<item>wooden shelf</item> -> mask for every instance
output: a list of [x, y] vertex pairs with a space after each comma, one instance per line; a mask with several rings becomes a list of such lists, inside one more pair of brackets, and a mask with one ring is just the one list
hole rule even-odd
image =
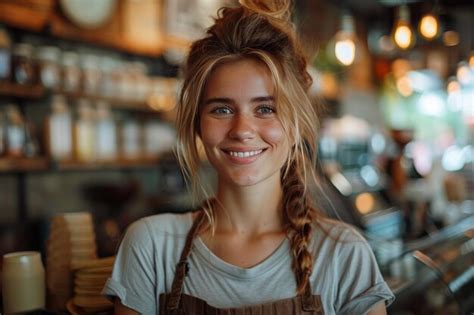
[[60, 171], [88, 171], [86, 170], [94, 171], [116, 169], [146, 168], [155, 167], [158, 165], [159, 159], [157, 158], [149, 158], [145, 159], [128, 160], [122, 159], [110, 161], [84, 162], [74, 161], [61, 161], [53, 163], [53, 168]]
[[9, 82], [0, 82], [0, 96], [13, 97], [23, 98], [28, 99], [39, 99], [45, 96], [45, 88], [41, 85], [22, 85]]
[[[51, 93], [63, 95], [70, 99], [78, 99], [83, 98], [95, 101], [105, 101], [113, 108], [124, 109], [147, 112], [157, 112], [157, 111], [148, 106], [145, 101], [128, 100], [116, 98], [106, 97], [95, 95], [89, 95], [81, 93], [76, 93], [52, 90]], [[37, 100], [44, 98], [47, 94], [47, 89], [40, 85], [21, 85], [9, 82], [0, 82], [0, 97], [10, 97]]]
[[104, 101], [108, 103], [112, 108], [126, 109], [130, 110], [150, 112], [158, 112], [149, 107], [145, 101], [128, 100], [116, 98], [107, 97], [95, 95], [90, 95], [81, 93], [77, 93], [56, 91], [55, 93], [63, 95], [67, 98], [77, 100], [82, 98], [94, 101]]
[[0, 172], [4, 173], [7, 172], [27, 172], [44, 171], [49, 168], [49, 159], [42, 157], [36, 158], [0, 158]]
[[44, 157], [39, 157], [35, 158], [0, 158], [0, 173], [23, 173], [45, 171], [98, 171], [103, 170], [126, 169], [152, 168], [157, 166], [159, 162], [159, 158], [153, 158], [130, 160], [122, 160], [122, 159], [113, 161], [93, 162], [88, 163], [75, 161], [54, 161]]

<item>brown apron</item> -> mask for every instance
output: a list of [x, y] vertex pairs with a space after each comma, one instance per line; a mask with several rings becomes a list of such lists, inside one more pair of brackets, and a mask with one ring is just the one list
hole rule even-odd
[[199, 228], [205, 217], [202, 211], [197, 217], [187, 236], [186, 241], [179, 263], [177, 264], [175, 276], [172, 285], [171, 292], [166, 294], [160, 294], [159, 299], [159, 314], [166, 314], [223, 315], [264, 315], [268, 314], [277, 315], [288, 315], [292, 314], [299, 315], [307, 315], [311, 314], [318, 315], [324, 315], [320, 295], [311, 295], [311, 287], [309, 282], [303, 294], [293, 297], [259, 305], [237, 308], [220, 309], [209, 305], [202, 299], [192, 296], [183, 293], [183, 285], [185, 277], [187, 273], [188, 265], [187, 258], [192, 248], [192, 244]]

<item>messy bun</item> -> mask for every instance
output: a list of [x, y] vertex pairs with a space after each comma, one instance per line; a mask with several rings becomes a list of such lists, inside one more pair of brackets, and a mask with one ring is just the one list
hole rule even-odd
[[239, 0], [239, 3], [244, 7], [248, 9], [257, 13], [269, 16], [276, 19], [281, 19], [289, 21], [291, 14], [290, 5], [290, 1], [286, 0], [270, 0], [266, 1], [258, 0]]

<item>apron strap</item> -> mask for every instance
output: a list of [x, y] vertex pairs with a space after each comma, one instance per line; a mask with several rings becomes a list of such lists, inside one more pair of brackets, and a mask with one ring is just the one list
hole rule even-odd
[[193, 241], [205, 217], [204, 215], [204, 211], [201, 210], [197, 216], [187, 236], [184, 248], [183, 248], [180, 259], [176, 266], [176, 270], [172, 285], [170, 296], [166, 303], [166, 308], [169, 310], [173, 310], [178, 308], [181, 298], [184, 281], [186, 275], [188, 270], [188, 264], [187, 260], [190, 252], [192, 248]]

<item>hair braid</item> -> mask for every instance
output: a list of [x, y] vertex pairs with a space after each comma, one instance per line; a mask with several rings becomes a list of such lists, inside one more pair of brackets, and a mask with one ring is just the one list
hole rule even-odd
[[295, 162], [292, 162], [290, 166], [289, 171], [283, 180], [283, 189], [284, 197], [283, 201], [284, 209], [284, 214], [287, 220], [287, 232], [290, 239], [293, 258], [292, 267], [296, 278], [297, 288], [297, 294], [302, 294], [306, 287], [312, 270], [314, 258], [309, 251], [308, 247], [312, 234], [312, 228], [313, 218], [316, 214], [314, 209], [310, 207], [308, 203], [303, 180]]

